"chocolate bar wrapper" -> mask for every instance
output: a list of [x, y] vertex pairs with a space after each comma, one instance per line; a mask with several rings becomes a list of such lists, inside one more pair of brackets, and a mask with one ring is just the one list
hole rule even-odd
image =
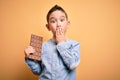
[[43, 37], [33, 34], [31, 34], [30, 45], [31, 46], [35, 49], [35, 52], [34, 53], [30, 53], [28, 56], [28, 58], [33, 60], [40, 61], [41, 59], [41, 51], [42, 47]]

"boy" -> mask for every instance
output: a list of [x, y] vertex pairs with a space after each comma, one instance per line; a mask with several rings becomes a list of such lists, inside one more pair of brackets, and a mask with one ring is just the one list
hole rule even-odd
[[[47, 15], [47, 22], [46, 26], [48, 30], [52, 32], [53, 36], [54, 37], [46, 42], [44, 42], [42, 46], [41, 61], [33, 61], [26, 58], [25, 60], [27, 64], [30, 68], [33, 73], [39, 75], [40, 75], [39, 80], [76, 80], [76, 68], [80, 62], [80, 44], [76, 41], [68, 39], [65, 34], [68, 28], [68, 25], [71, 23], [68, 21], [68, 17], [67, 14], [62, 7], [56, 5], [50, 9]], [[29, 46], [25, 50], [25, 55], [29, 55], [29, 54], [34, 52], [35, 51], [33, 47]]]

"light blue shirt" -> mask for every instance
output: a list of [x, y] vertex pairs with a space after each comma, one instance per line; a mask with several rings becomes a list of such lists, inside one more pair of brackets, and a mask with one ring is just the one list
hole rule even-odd
[[42, 61], [36, 61], [28, 60], [27, 58], [26, 62], [29, 67], [34, 74], [38, 74], [39, 76], [39, 80], [76, 80], [76, 67], [79, 65], [80, 61], [80, 46], [79, 42], [72, 40], [69, 39], [65, 42], [61, 42], [58, 44], [57, 45], [53, 39], [51, 39], [49, 40], [48, 41], [43, 43], [42, 47], [42, 51], [41, 55]]

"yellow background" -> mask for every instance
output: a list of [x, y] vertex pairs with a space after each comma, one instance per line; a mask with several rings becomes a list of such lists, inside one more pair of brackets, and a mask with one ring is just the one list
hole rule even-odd
[[0, 0], [0, 80], [38, 80], [38, 77], [32, 74], [32, 73], [28, 67], [25, 63], [24, 58], [24, 49], [29, 45], [29, 41], [31, 33], [32, 33], [43, 36], [45, 41], [52, 37], [51, 32], [47, 31], [46, 26], [45, 28], [46, 20], [46, 15], [49, 9], [56, 4], [60, 5], [61, 6], [65, 9], [69, 16], [69, 19], [71, 23], [68, 30], [67, 34], [69, 38], [74, 39], [80, 42], [81, 44], [81, 62], [77, 69], [77, 80], [120, 80], [120, 1], [118, 0]]

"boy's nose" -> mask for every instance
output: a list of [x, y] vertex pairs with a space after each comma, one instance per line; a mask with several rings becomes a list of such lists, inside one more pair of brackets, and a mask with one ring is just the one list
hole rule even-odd
[[61, 25], [59, 21], [57, 24], [57, 27], [61, 27]]

